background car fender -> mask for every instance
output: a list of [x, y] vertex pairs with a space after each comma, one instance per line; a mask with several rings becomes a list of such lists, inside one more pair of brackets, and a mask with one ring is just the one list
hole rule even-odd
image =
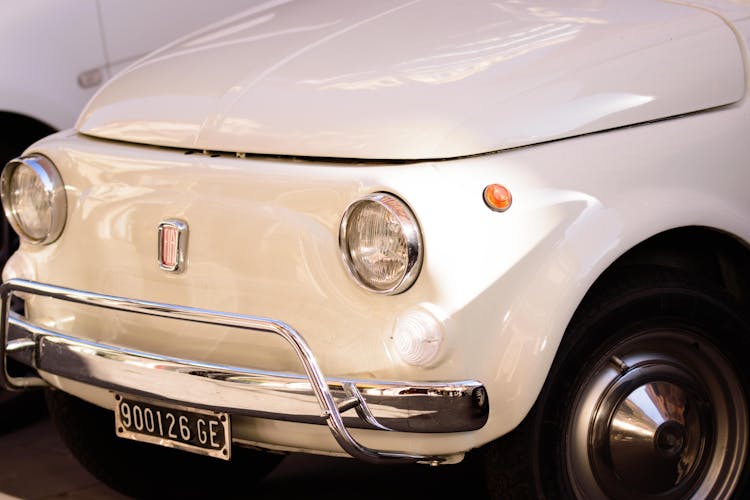
[[[86, 0], [72, 4], [48, 0], [38, 2], [22, 3], [7, 1], [0, 2], [0, 18], [4, 21], [0, 35], [0, 59], [3, 72], [6, 76], [0, 82], [0, 110], [31, 117], [55, 129], [65, 128], [71, 126], [82, 106], [93, 94], [95, 87], [109, 76], [106, 66], [106, 57], [103, 48], [97, 13], [97, 1]], [[90, 81], [86, 86], [79, 85], [79, 76], [86, 71], [101, 71], [101, 79], [97, 82]]]

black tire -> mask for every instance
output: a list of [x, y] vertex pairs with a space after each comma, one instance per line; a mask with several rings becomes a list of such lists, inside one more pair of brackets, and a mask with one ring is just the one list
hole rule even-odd
[[57, 390], [46, 390], [46, 397], [51, 416], [64, 442], [79, 462], [99, 480], [121, 493], [137, 498], [246, 498], [251, 496], [252, 487], [273, 469], [283, 459], [282, 455], [235, 447], [232, 452], [232, 459], [227, 461], [115, 437], [114, 413]]
[[604, 498], [621, 499], [748, 498], [748, 405], [750, 380], [743, 366], [750, 355], [750, 326], [748, 311], [723, 292], [676, 272], [658, 268], [613, 275], [589, 293], [569, 327], [543, 390], [530, 414], [513, 433], [487, 445], [483, 450], [486, 478], [491, 498]]

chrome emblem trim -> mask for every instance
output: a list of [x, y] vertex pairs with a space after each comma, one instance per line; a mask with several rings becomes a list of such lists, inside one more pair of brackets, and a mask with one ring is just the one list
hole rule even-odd
[[188, 233], [188, 227], [187, 223], [181, 220], [173, 219], [162, 221], [158, 227], [158, 261], [160, 269], [170, 272], [180, 273], [186, 269], [187, 262], [186, 257]]

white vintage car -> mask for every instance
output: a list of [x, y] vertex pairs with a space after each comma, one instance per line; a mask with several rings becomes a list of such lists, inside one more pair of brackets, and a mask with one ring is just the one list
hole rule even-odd
[[[468, 455], [481, 462], [492, 498], [727, 498], [747, 494], [750, 327], [750, 103], [746, 102], [750, 5], [731, 1], [573, 0], [560, 2], [411, 0], [278, 2], [262, 4], [210, 31], [189, 36], [136, 63], [97, 92], [72, 129], [43, 139], [5, 167], [0, 181], [4, 211], [23, 241], [4, 269], [0, 379], [8, 390], [47, 386], [48, 404], [64, 438], [80, 461], [107, 484], [137, 497], [250, 487], [288, 452], [340, 455], [378, 463], [454, 464]], [[17, 372], [8, 359], [34, 370], [30, 376]], [[9, 310], [13, 300], [24, 307], [23, 315]]]

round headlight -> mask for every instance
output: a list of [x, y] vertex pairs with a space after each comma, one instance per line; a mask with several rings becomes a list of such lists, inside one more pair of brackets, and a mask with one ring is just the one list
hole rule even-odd
[[7, 164], [0, 177], [0, 196], [5, 214], [13, 229], [24, 239], [35, 244], [47, 244], [56, 240], [62, 232], [66, 220], [67, 204], [64, 186], [61, 178], [53, 163], [45, 157], [39, 154], [15, 159]]
[[358, 283], [372, 291], [387, 294], [394, 294], [402, 292], [409, 288], [418, 276], [422, 260], [422, 237], [416, 218], [406, 204], [396, 197], [387, 193], [374, 193], [358, 200], [349, 206], [342, 219], [340, 228], [339, 241], [348, 270]]

